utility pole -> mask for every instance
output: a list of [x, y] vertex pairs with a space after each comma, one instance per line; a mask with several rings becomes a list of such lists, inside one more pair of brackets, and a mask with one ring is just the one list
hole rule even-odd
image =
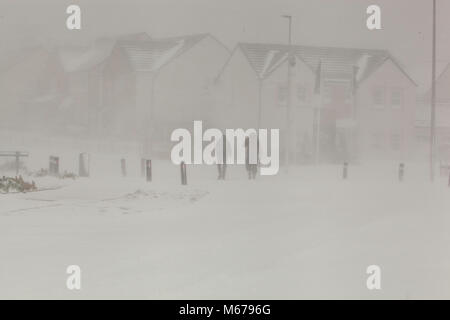
[[430, 129], [430, 178], [433, 183], [434, 180], [435, 172], [434, 164], [435, 142], [435, 131], [436, 131], [435, 127], [436, 123], [435, 119], [436, 115], [436, 0], [433, 0], [433, 23], [432, 46], [432, 79], [431, 106]]
[[143, 144], [143, 157], [146, 159], [151, 159], [154, 155], [154, 146], [155, 132], [157, 132], [155, 126], [157, 123], [154, 118], [156, 113], [155, 108], [155, 83], [157, 80], [158, 72], [153, 74], [152, 79], [150, 90], [150, 96], [149, 107], [143, 116], [144, 121], [143, 130], [143, 137], [144, 135]]
[[260, 79], [258, 81], [258, 113], [257, 128], [258, 130], [261, 128], [262, 114], [262, 87], [263, 81], [264, 80]]
[[324, 94], [323, 90], [324, 88], [322, 76], [322, 62], [320, 62], [321, 66], [319, 72], [320, 89], [320, 95], [318, 100], [317, 111], [316, 135], [316, 140], [315, 159], [315, 163], [319, 165], [320, 159], [320, 150], [321, 142], [320, 138], [321, 132], [321, 114], [323, 106], [323, 94]]
[[295, 59], [292, 52], [292, 16], [288, 15], [284, 15], [281, 17], [288, 19], [288, 27], [289, 25], [288, 34], [288, 42], [289, 48], [288, 48], [287, 71], [287, 87], [286, 100], [287, 104], [286, 117], [286, 133], [285, 142], [286, 144], [285, 149], [286, 169], [288, 170], [290, 162], [291, 136], [290, 138], [291, 132], [292, 110], [291, 84], [292, 86], [292, 70], [291, 59]]

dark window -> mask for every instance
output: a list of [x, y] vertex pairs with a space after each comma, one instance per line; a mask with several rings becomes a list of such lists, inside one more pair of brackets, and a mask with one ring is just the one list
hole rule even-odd
[[391, 106], [394, 108], [401, 108], [403, 103], [403, 90], [398, 88], [394, 88], [396, 89], [392, 89], [391, 94]]

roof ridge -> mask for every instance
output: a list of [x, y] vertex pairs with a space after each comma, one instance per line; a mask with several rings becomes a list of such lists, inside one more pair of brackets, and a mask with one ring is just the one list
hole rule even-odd
[[238, 42], [238, 45], [248, 45], [269, 46], [275, 46], [289, 48], [289, 47], [300, 48], [313, 48], [328, 49], [332, 50], [333, 49], [344, 50], [365, 51], [373, 51], [378, 52], [389, 53], [391, 52], [387, 49], [373, 48], [357, 48], [353, 47], [337, 46], [326, 46], [314, 45], [296, 44], [288, 45], [290, 44], [274, 43], [252, 42]]

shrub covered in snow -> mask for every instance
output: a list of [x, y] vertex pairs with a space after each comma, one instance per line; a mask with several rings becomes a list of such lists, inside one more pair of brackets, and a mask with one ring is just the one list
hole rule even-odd
[[30, 183], [23, 180], [22, 176], [11, 178], [13, 177], [7, 177], [3, 176], [0, 180], [0, 193], [19, 192], [26, 192], [35, 191], [37, 190], [34, 180]]

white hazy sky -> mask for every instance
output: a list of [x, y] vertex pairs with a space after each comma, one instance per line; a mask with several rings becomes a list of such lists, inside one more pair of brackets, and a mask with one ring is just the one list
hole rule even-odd
[[[56, 40], [68, 44], [80, 43], [98, 36], [144, 31], [155, 37], [170, 36], [193, 33], [208, 32], [214, 35], [231, 49], [238, 41], [283, 43], [287, 41], [287, 21], [279, 17], [283, 14], [293, 15], [293, 43], [303, 44], [389, 49], [410, 71], [419, 83], [426, 82], [431, 58], [431, 0], [70, 0], [0, 0], [0, 35], [2, 39], [2, 51], [25, 45]], [[438, 0], [438, 55], [439, 65], [443, 65], [450, 60], [450, 0]], [[79, 4], [82, 10], [82, 31], [68, 31], [65, 26], [66, 15], [65, 10], [69, 4]], [[382, 31], [369, 31], [366, 27], [366, 7], [371, 4], [378, 4], [382, 9]]]

